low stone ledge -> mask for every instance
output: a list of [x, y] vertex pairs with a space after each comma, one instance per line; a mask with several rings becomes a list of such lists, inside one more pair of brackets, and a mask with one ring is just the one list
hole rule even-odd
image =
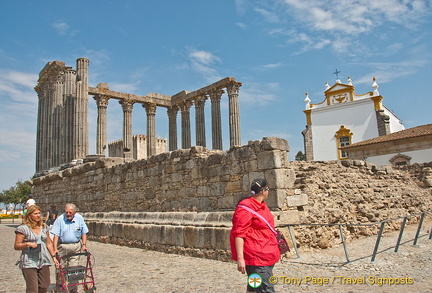
[[100, 222], [132, 223], [141, 224], [170, 225], [194, 226], [213, 227], [232, 227], [231, 221], [233, 213], [232, 211], [224, 212], [126, 212], [112, 211], [114, 212], [100, 213], [87, 212], [83, 214], [87, 221]]

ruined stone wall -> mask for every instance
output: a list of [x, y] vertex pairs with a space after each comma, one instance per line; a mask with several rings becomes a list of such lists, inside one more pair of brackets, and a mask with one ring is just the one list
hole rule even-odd
[[[301, 223], [309, 223], [332, 224], [336, 223], [369, 224], [432, 210], [432, 190], [428, 184], [430, 177], [431, 163], [399, 169], [394, 169], [390, 166], [379, 166], [361, 161], [330, 161], [326, 162], [291, 162], [296, 174], [296, 180], [293, 190], [289, 192], [307, 196], [308, 204], [302, 207], [303, 212], [299, 214]], [[318, 227], [305, 226], [295, 228], [298, 246], [305, 247], [327, 248], [341, 243], [338, 226], [329, 227], [324, 226]], [[344, 234], [348, 242], [355, 238], [377, 234], [380, 226], [378, 225], [344, 228]], [[399, 229], [402, 220], [387, 223], [385, 230]], [[411, 223], [418, 221], [419, 217], [411, 218]]]
[[[305, 223], [365, 223], [376, 222], [432, 209], [432, 189], [421, 182], [430, 177], [430, 166], [420, 166], [410, 173], [406, 170], [380, 167], [360, 161], [324, 162], [289, 162], [288, 157], [288, 142], [277, 138], [265, 138], [261, 141], [251, 141], [248, 145], [225, 151], [210, 151], [203, 147], [197, 147], [160, 154], [144, 160], [134, 160], [118, 158], [101, 158], [96, 161], [34, 179], [32, 191], [40, 205], [46, 210], [53, 202], [60, 208], [67, 202], [75, 202], [88, 222], [91, 238], [103, 241], [172, 252], [229, 260], [229, 247], [228, 238], [231, 225], [231, 216], [237, 201], [248, 193], [251, 180], [262, 176], [269, 182], [270, 192], [267, 202], [275, 217], [277, 225]], [[325, 248], [341, 243], [339, 234], [335, 227], [308, 227], [293, 227], [297, 245], [301, 248]], [[379, 226], [356, 228], [344, 228], [347, 240], [377, 233]], [[398, 229], [398, 224], [389, 224], [386, 229]], [[287, 228], [280, 228], [287, 234]]]

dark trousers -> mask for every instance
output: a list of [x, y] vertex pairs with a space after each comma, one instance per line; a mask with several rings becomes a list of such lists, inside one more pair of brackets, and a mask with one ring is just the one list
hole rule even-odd
[[50, 271], [49, 266], [44, 266], [40, 269], [32, 268], [28, 268], [22, 269], [22, 273], [26, 282], [26, 293], [46, 293], [50, 284]]
[[258, 288], [252, 288], [248, 282], [247, 288], [247, 292], [271, 293], [275, 292], [274, 286], [269, 280], [270, 277], [273, 276], [273, 269], [274, 265], [270, 266], [252, 266], [246, 265], [246, 270], [248, 277], [252, 274], [256, 274], [260, 275], [262, 283]]

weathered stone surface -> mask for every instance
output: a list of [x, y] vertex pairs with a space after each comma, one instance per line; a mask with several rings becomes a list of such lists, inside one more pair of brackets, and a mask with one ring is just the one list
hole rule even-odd
[[[128, 241], [125, 237], [134, 237], [146, 247], [161, 247], [183, 245], [196, 249], [228, 251], [226, 239], [220, 239], [220, 233], [228, 235], [231, 223], [230, 215], [241, 198], [248, 195], [251, 181], [255, 178], [266, 178], [269, 184], [270, 192], [266, 203], [277, 216], [278, 225], [300, 223], [336, 224], [341, 223], [366, 223], [385, 220], [432, 209], [431, 182], [431, 166], [427, 164], [392, 170], [389, 166], [380, 167], [360, 161], [302, 162], [289, 162], [282, 141], [267, 138], [265, 142], [254, 141], [243, 147], [235, 147], [226, 152], [209, 150], [203, 147], [197, 147], [192, 150], [178, 150], [137, 161], [126, 161], [122, 159], [101, 158], [94, 162], [67, 169], [56, 174], [33, 179], [33, 191], [43, 209], [48, 209], [52, 203], [59, 208], [67, 202], [74, 202], [92, 225], [91, 233], [117, 242]], [[298, 246], [315, 248], [329, 247], [340, 243], [339, 231], [332, 226], [319, 227], [294, 227]], [[346, 237], [348, 241], [359, 237], [377, 234], [376, 225], [346, 229]], [[166, 238], [174, 232], [182, 234], [167, 244]], [[385, 229], [398, 229], [397, 224], [389, 224]], [[200, 237], [210, 237], [207, 241]]]
[[300, 195], [287, 196], [286, 198], [288, 207], [293, 207], [304, 206], [308, 204], [308, 198], [307, 194], [298, 194]]

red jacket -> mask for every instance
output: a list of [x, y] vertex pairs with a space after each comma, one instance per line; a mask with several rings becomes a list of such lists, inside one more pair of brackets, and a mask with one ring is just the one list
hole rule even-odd
[[[235, 246], [235, 238], [240, 237], [244, 239], [244, 259], [246, 265], [259, 266], [266, 266], [273, 265], [279, 261], [280, 255], [277, 241], [275, 235], [264, 221], [247, 210], [241, 207], [237, 207], [234, 213], [232, 221], [233, 226], [230, 235], [230, 239], [232, 259], [237, 262], [237, 252]], [[243, 200], [238, 204], [240, 204], [248, 207], [255, 211], [266, 219], [273, 228], [274, 226], [274, 218], [264, 201], [260, 203], [252, 197]]]

